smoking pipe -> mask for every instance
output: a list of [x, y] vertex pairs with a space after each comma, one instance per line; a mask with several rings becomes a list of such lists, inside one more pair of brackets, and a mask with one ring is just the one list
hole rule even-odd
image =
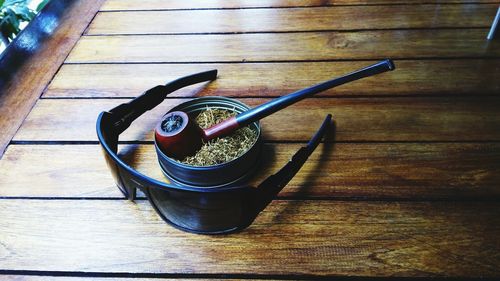
[[164, 153], [168, 156], [182, 159], [187, 156], [193, 155], [201, 146], [203, 141], [206, 142], [215, 138], [225, 136], [238, 129], [261, 119], [301, 100], [328, 89], [360, 79], [396, 69], [393, 63], [389, 58], [374, 64], [340, 77], [309, 87], [275, 99], [225, 120], [207, 129], [201, 129], [194, 121], [190, 119], [186, 113], [179, 111], [171, 112], [165, 115], [155, 128], [155, 134], [156, 142]]

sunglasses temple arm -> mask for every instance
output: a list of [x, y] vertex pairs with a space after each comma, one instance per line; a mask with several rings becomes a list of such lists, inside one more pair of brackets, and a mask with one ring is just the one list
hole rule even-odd
[[183, 77], [173, 81], [165, 85], [160, 85], [148, 90], [143, 94], [135, 98], [131, 101], [120, 105], [108, 111], [113, 115], [114, 120], [113, 125], [116, 134], [120, 134], [128, 128], [132, 122], [144, 113], [160, 104], [170, 93], [184, 87], [202, 82], [215, 80], [217, 76], [217, 69], [202, 72]]
[[294, 154], [289, 162], [275, 174], [269, 177], [260, 184], [257, 189], [255, 201], [256, 215], [266, 207], [297, 173], [318, 145], [325, 134], [331, 126], [332, 120], [332, 115], [328, 113], [321, 126], [308, 143], [307, 145], [301, 148]]

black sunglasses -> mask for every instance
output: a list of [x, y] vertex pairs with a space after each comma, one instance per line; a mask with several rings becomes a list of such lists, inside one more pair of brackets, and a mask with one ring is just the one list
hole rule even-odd
[[280, 171], [264, 180], [257, 188], [247, 185], [229, 186], [217, 188], [197, 188], [162, 182], [146, 176], [133, 169], [120, 159], [117, 154], [119, 135], [127, 129], [133, 121], [147, 111], [160, 104], [166, 97], [170, 93], [186, 86], [216, 79], [217, 70], [213, 70], [195, 74], [178, 79], [167, 84], [154, 87], [131, 101], [99, 114], [96, 125], [98, 138], [103, 150], [105, 158], [118, 187], [128, 200], [135, 200], [137, 188], [143, 191], [158, 214], [168, 223], [182, 230], [195, 233], [210, 234], [225, 233], [240, 230], [250, 225], [256, 217], [273, 199], [295, 175], [318, 145], [331, 123], [331, 115], [327, 116], [319, 129], [308, 143], [294, 154], [292, 158]]

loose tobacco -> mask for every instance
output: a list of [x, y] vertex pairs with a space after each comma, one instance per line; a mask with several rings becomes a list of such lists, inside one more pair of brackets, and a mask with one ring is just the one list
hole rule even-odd
[[[208, 142], [204, 142], [200, 150], [195, 155], [187, 157], [179, 162], [189, 165], [196, 166], [210, 166], [225, 163], [237, 158], [250, 149], [257, 139], [257, 132], [248, 126], [239, 129], [230, 135], [225, 137], [215, 139]], [[231, 110], [206, 107], [208, 108], [196, 116], [195, 121], [198, 124], [200, 128], [205, 129], [237, 114], [235, 111]]]

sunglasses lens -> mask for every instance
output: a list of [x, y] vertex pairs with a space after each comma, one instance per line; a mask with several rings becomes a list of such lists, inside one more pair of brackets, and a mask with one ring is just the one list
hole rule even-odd
[[199, 192], [158, 188], [149, 188], [147, 192], [150, 200], [153, 206], [164, 220], [183, 230], [198, 233], [221, 233], [233, 231], [244, 225], [245, 219], [245, 195], [249, 189], [243, 188], [240, 190], [217, 192]]

